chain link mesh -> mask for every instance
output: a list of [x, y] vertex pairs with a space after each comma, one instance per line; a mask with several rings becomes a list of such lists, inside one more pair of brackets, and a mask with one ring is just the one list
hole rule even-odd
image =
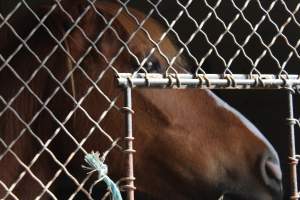
[[[13, 163], [16, 169], [9, 169], [7, 173], [19, 170], [12, 180], [0, 177], [1, 199], [23, 199], [18, 194], [25, 179], [30, 179], [37, 188], [35, 199], [43, 199], [47, 197], [60, 200], [64, 194], [67, 199], [85, 198], [94, 199], [85, 187], [91, 184], [91, 176], [78, 177], [71, 163], [92, 149], [85, 144], [98, 140], [105, 140], [108, 145], [120, 136], [110, 132], [110, 128], [101, 126], [111, 113], [124, 111], [121, 89], [116, 95], [100, 84], [113, 75], [123, 79], [125, 86], [138, 86], [139, 81], [143, 81], [142, 86], [152, 86], [179, 87], [190, 84], [190, 80], [194, 80], [193, 86], [201, 85], [210, 88], [214, 85], [220, 84], [222, 88], [246, 86], [242, 88], [274, 86], [283, 87], [299, 85], [299, 50], [300, 40], [297, 35], [300, 29], [299, 15], [300, 3], [293, 1], [276, 0], [272, 1], [246, 0], [241, 1], [207, 0], [200, 2], [193, 0], [176, 0], [166, 6], [167, 0], [146, 0], [135, 4], [131, 1], [114, 1], [115, 5], [114, 9], [106, 13], [107, 6], [96, 6], [103, 1], [86, 0], [83, 7], [76, 11], [70, 10], [71, 5], [78, 2], [55, 0], [44, 3], [22, 0], [10, 2], [1, 1], [0, 26], [0, 74], [0, 78], [10, 77], [17, 87], [12, 91], [4, 91], [4, 87], [9, 90], [10, 85], [2, 87], [0, 95], [0, 124], [9, 119], [17, 121], [19, 127], [13, 127], [9, 124], [1, 125], [3, 130], [14, 129], [18, 132], [12, 136], [0, 137], [0, 156], [1, 170]], [[85, 101], [96, 93], [102, 97], [103, 109], [100, 114], [91, 113]], [[54, 192], [54, 186], [63, 176], [68, 178], [68, 184], [75, 186], [75, 190], [66, 194]], [[75, 136], [71, 125], [77, 117], [81, 120], [86, 120], [89, 128], [83, 136]], [[96, 54], [104, 67], [98, 74], [91, 74], [86, 60]], [[142, 35], [147, 38], [147, 45], [152, 48], [142, 55], [131, 45]], [[23, 114], [27, 109], [18, 107], [22, 100], [20, 97], [29, 98], [34, 102], [35, 112], [30, 115]], [[61, 77], [50, 63], [60, 54], [64, 54], [65, 64]], [[46, 88], [46, 95], [34, 87], [37, 80], [47, 76], [54, 88]], [[17, 61], [24, 55], [35, 61], [33, 66], [29, 67], [27, 75], [22, 74], [23, 70], [15, 67], [24, 63]], [[97, 18], [91, 22], [103, 27], [94, 36], [83, 21], [92, 15]], [[133, 26], [126, 31], [130, 34], [126, 39], [118, 29], [119, 21], [126, 18]], [[65, 152], [63, 156], [56, 153], [53, 146], [62, 145], [62, 139], [72, 147], [71, 152]], [[154, 18], [166, 27], [162, 33], [158, 33], [147, 25]], [[116, 45], [116, 40], [121, 45], [113, 52], [108, 52], [99, 44], [111, 36], [107, 45]], [[53, 168], [49, 178], [38, 173], [37, 166]], [[60, 97], [73, 107], [64, 109], [63, 105], [53, 111], [53, 104], [60, 102]], [[31, 144], [25, 144], [28, 137], [37, 148], [28, 157], [25, 150]], [[179, 48], [168, 53], [165, 47], [170, 41], [170, 36]], [[51, 27], [59, 20], [66, 21], [61, 30]], [[119, 67], [121, 59], [130, 60], [131, 66]], [[39, 34], [46, 33], [50, 43], [39, 39]], [[52, 120], [55, 125], [42, 127], [38, 124]], [[142, 7], [145, 16], [129, 7]], [[127, 180], [121, 176], [118, 183], [122, 190], [122, 183]], [[75, 40], [74, 32], [80, 36], [84, 42]], [[84, 92], [78, 90], [81, 84], [87, 84]], [[42, 137], [40, 131], [51, 131], [49, 135]], [[299, 126], [299, 120], [292, 118], [291, 121]], [[81, 78], [81, 82], [77, 83], [74, 78]], [[152, 60], [155, 54], [160, 60]], [[19, 18], [25, 13], [28, 18]], [[298, 162], [297, 156], [290, 159]], [[51, 164], [45, 165], [45, 159]], [[155, 83], [159, 79], [162, 83]], [[17, 148], [24, 146], [23, 150]], [[8, 43], [13, 40], [13, 45]], [[117, 148], [118, 153], [123, 153]], [[108, 193], [103, 198], [108, 198]], [[172, 15], [169, 10], [173, 9]]]

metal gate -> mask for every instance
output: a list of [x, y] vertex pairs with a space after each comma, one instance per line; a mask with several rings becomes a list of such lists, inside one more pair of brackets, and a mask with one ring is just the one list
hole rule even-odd
[[[209, 0], [200, 1], [190, 0], [178, 0], [171, 2], [165, 0], [125, 1], [118, 0], [114, 1], [118, 8], [113, 16], [102, 14], [95, 5], [103, 1], [88, 0], [82, 1], [84, 6], [75, 14], [71, 13], [70, 7], [80, 1], [55, 0], [47, 2], [47, 10], [42, 2], [24, 0], [20, 1], [0, 1], [1, 8], [0, 19], [0, 42], [5, 46], [7, 41], [13, 40], [18, 42], [13, 49], [9, 51], [9, 55], [2, 55], [5, 50], [0, 46], [0, 74], [7, 69], [21, 85], [9, 98], [0, 92], [0, 119], [10, 113], [20, 121], [23, 127], [14, 139], [0, 138], [1, 145], [0, 162], [5, 162], [5, 157], [12, 156], [19, 166], [23, 168], [14, 181], [8, 183], [0, 179], [1, 190], [5, 191], [3, 199], [23, 199], [14, 193], [14, 189], [21, 183], [24, 176], [28, 175], [36, 181], [43, 190], [34, 198], [42, 200], [44, 193], [55, 199], [60, 199], [51, 190], [51, 186], [62, 173], [66, 174], [77, 188], [67, 199], [74, 199], [79, 192], [85, 193], [85, 198], [93, 199], [84, 186], [91, 176], [79, 180], [69, 171], [68, 166], [77, 152], [88, 153], [83, 146], [95, 129], [99, 130], [112, 144], [116, 138], [112, 139], [100, 124], [112, 109], [125, 112], [126, 128], [125, 134], [126, 148], [122, 150], [127, 154], [127, 173], [120, 183], [125, 182], [122, 188], [128, 192], [128, 199], [134, 200], [134, 131], [132, 127], [132, 119], [134, 103], [132, 99], [132, 88], [174, 88], [243, 89], [278, 89], [287, 94], [288, 103], [286, 107], [290, 116], [283, 116], [288, 122], [287, 135], [289, 142], [289, 162], [291, 199], [300, 199], [297, 183], [297, 167], [299, 156], [296, 152], [296, 144], [295, 133], [300, 127], [299, 121], [294, 113], [293, 95], [298, 91], [300, 80], [298, 65], [300, 60], [299, 51], [300, 3], [293, 1], [276, 0], [272, 1], [248, 0], [239, 1]], [[39, 103], [44, 105], [28, 120], [24, 120], [15, 108], [14, 103], [25, 89]], [[43, 153], [47, 151], [58, 169], [52, 178], [46, 182], [41, 181], [31, 170]], [[108, 105], [99, 118], [94, 120], [84, 109], [81, 105], [94, 89], [106, 99]], [[68, 154], [65, 163], [55, 156], [49, 146], [61, 130], [78, 147]], [[35, 139], [42, 148], [28, 161], [24, 162], [14, 150], [15, 146], [21, 141], [24, 133], [29, 134]], [[96, 80], [90, 77], [82, 66], [82, 62], [93, 50], [107, 61], [106, 69], [98, 75]], [[80, 139], [73, 137], [71, 131], [66, 128], [78, 110], [83, 112], [93, 125], [86, 135]], [[120, 108], [115, 103], [122, 97], [118, 96], [111, 97], [107, 94], [97, 85], [106, 77], [111, 69], [118, 84], [124, 91], [124, 107]], [[35, 120], [43, 112], [47, 112], [58, 125], [49, 138], [43, 139], [31, 127]], [[37, 91], [31, 88], [31, 84], [43, 69], [57, 85], [47, 99], [41, 99]], [[67, 112], [65, 119], [59, 119], [48, 105], [55, 96], [61, 90], [76, 106]], [[37, 66], [28, 77], [24, 78], [15, 68], [13, 60], [17, 58], [22, 51], [28, 51], [37, 61]], [[55, 44], [43, 58], [31, 46], [31, 39], [37, 37], [35, 34], [40, 28], [49, 33]], [[102, 52], [97, 49], [97, 45], [107, 30], [114, 34], [122, 45], [108, 61]], [[137, 29], [130, 33], [128, 41], [124, 41], [112, 25], [121, 13], [126, 13], [137, 25]], [[63, 78], [57, 78], [54, 72], [46, 64], [55, 53], [58, 48], [67, 56], [68, 71]], [[141, 60], [129, 47], [129, 44], [138, 32], [146, 34], [153, 47]], [[101, 32], [91, 40], [85, 31], [82, 22], [92, 12], [106, 23]], [[75, 29], [85, 38], [89, 45], [84, 47], [84, 52], [75, 59], [72, 53], [72, 47], [65, 43]], [[65, 31], [58, 40], [47, 21], [57, 9], [63, 14], [55, 19], [66, 18], [69, 23], [64, 24]], [[119, 70], [113, 66], [126, 50], [138, 65], [132, 72]], [[15, 23], [14, 18], [24, 12], [28, 12], [37, 23], [25, 34], [19, 33], [20, 23]], [[85, 94], [77, 99], [73, 76], [78, 70], [91, 84]], [[167, 29], [155, 41], [144, 25], [151, 18], [158, 20]], [[169, 58], [159, 47], [168, 35], [172, 35], [179, 48], [176, 53]], [[166, 70], [151, 72], [146, 65], [149, 60], [156, 52], [165, 59]], [[176, 70], [173, 65], [179, 57], [184, 54], [190, 61], [189, 65], [194, 67], [190, 72]], [[146, 14], [140, 20], [137, 13], [132, 11], [128, 7], [137, 7]], [[37, 13], [42, 6], [43, 14]], [[66, 86], [67, 82], [71, 82], [71, 86]], [[28, 23], [25, 17], [23, 23]], [[13, 39], [6, 35], [12, 35]], [[208, 62], [211, 67], [207, 67]]]

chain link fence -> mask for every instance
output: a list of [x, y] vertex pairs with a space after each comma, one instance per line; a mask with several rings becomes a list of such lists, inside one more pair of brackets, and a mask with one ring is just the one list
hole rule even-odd
[[290, 181], [289, 198], [299, 199], [297, 184], [297, 166], [299, 157], [296, 152], [295, 132], [300, 126], [298, 119], [294, 116], [293, 95], [298, 89], [300, 83], [298, 67], [299, 63], [300, 3], [293, 1], [276, 0], [272, 1], [246, 0], [241, 1], [207, 0], [202, 1], [188, 0], [178, 0], [170, 2], [165, 0], [125, 1], [115, 1], [111, 2], [96, 0], [75, 1], [59, 0], [41, 2], [37, 1], [0, 1], [0, 82], [0, 167], [2, 172], [0, 182], [0, 191], [1, 199], [78, 199], [109, 198], [109, 192], [97, 191], [92, 195], [88, 188], [96, 179], [81, 168], [84, 155], [95, 149], [102, 153], [109, 149], [114, 141], [121, 139], [111, 152], [107, 159], [108, 167], [113, 165], [112, 171], [118, 171], [114, 177], [122, 192], [127, 190], [127, 199], [134, 199], [134, 148], [132, 122], [133, 113], [131, 88], [197, 88], [220, 89], [282, 89], [288, 93], [289, 107], [289, 147]]

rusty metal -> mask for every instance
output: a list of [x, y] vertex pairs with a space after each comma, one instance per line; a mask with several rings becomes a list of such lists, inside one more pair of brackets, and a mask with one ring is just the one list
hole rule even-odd
[[124, 103], [125, 107], [123, 107], [124, 112], [125, 110], [126, 115], [125, 119], [126, 131], [125, 139], [127, 143], [127, 148], [123, 151], [128, 154], [126, 155], [128, 156], [127, 161], [127, 178], [126, 176], [127, 185], [122, 186], [122, 188], [126, 189], [127, 193], [127, 199], [130, 200], [134, 200], [134, 192], [135, 188], [134, 183], [135, 178], [134, 175], [134, 155], [135, 151], [133, 148], [133, 139], [134, 141], [133, 132], [133, 124], [132, 116], [134, 112], [132, 108], [132, 90], [129, 86], [124, 89], [125, 102]]

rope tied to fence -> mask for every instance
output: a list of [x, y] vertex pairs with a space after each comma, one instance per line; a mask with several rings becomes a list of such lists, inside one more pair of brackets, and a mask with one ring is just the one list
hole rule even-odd
[[99, 182], [104, 181], [107, 186], [108, 189], [111, 194], [112, 198], [112, 200], [122, 200], [122, 197], [120, 191], [118, 187], [111, 178], [107, 175], [108, 173], [108, 166], [104, 163], [106, 158], [106, 157], [111, 150], [116, 146], [119, 139], [118, 139], [114, 141], [109, 149], [103, 153], [103, 154], [100, 158], [100, 154], [101, 153], [92, 151], [91, 153], [87, 154], [86, 154], [84, 159], [85, 161], [89, 166], [82, 166], [84, 169], [91, 170], [87, 173], [90, 174], [96, 172], [98, 172], [98, 180], [95, 181], [91, 186], [89, 190], [90, 196], [92, 193], [93, 189]]

